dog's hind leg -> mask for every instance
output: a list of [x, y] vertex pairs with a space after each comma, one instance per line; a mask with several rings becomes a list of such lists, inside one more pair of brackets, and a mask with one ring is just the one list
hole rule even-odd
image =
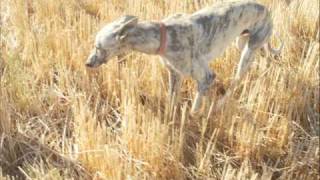
[[248, 45], [249, 44], [246, 44], [241, 54], [240, 62], [239, 63], [236, 74], [235, 80], [238, 81], [242, 78], [244, 74], [248, 69], [249, 68], [253, 58], [254, 50], [250, 49]]
[[254, 53], [254, 50], [250, 49], [247, 42], [241, 54], [240, 62], [237, 70], [235, 79], [231, 82], [231, 84], [229, 88], [222, 98], [217, 103], [217, 108], [220, 109], [225, 103], [226, 99], [228, 99], [231, 95], [234, 89], [238, 83], [239, 83], [243, 76], [250, 66], [250, 65], [252, 62], [253, 57]]
[[202, 104], [203, 97], [207, 92], [214, 82], [215, 76], [214, 72], [211, 72], [210, 67], [209, 69], [208, 65], [204, 65], [202, 66], [198, 64], [196, 64], [194, 65], [199, 67], [194, 67], [194, 73], [193, 71], [192, 76], [197, 82], [197, 93], [192, 106], [191, 112], [192, 114], [197, 113], [200, 108]]
[[243, 76], [250, 66], [250, 65], [252, 62], [254, 51], [253, 49], [249, 48], [248, 44], [247, 42], [242, 51], [239, 65], [238, 66], [235, 79], [231, 82], [231, 84], [229, 88], [222, 98], [217, 102], [217, 109], [215, 110], [219, 110], [222, 106], [223, 107], [226, 101], [231, 95], [234, 89], [239, 83]]
[[244, 46], [243, 51], [242, 49], [240, 61], [236, 72], [235, 78], [231, 83], [231, 85], [229, 89], [224, 96], [217, 104], [218, 104], [218, 108], [221, 108], [225, 103], [226, 99], [227, 99], [231, 96], [232, 92], [234, 89], [239, 83], [245, 74], [249, 69], [251, 64], [252, 64], [254, 54], [257, 49], [262, 48], [265, 43], [269, 38], [271, 34], [272, 26], [270, 23], [268, 23], [258, 29], [248, 36], [248, 40]]
[[218, 101], [217, 106], [219, 110], [225, 103], [227, 99], [231, 96], [232, 92], [237, 85], [238, 85], [240, 81], [248, 70], [249, 70], [250, 66], [252, 63], [254, 54], [257, 49], [262, 48], [269, 38], [272, 32], [272, 25], [270, 21], [269, 20], [263, 24], [255, 29], [251, 30], [248, 37], [248, 41], [246, 42], [242, 51], [240, 60], [236, 73], [235, 78], [231, 83], [229, 90], [226, 93], [223, 98]]
[[247, 72], [251, 65], [254, 53], [257, 49], [262, 48], [269, 38], [272, 32], [272, 23], [268, 22], [251, 34], [249, 35], [249, 39], [244, 48], [241, 54], [241, 56], [240, 60], [236, 74], [235, 80], [238, 81], [242, 78], [245, 72]]

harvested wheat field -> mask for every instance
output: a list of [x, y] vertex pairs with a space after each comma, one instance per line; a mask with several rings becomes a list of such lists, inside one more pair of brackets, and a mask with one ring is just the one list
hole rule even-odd
[[[126, 14], [138, 16], [140, 21], [147, 20], [156, 21], [178, 12], [190, 13], [213, 4], [219, 0], [68, 0], [1, 0], [0, 83], [0, 179], [154, 179], [264, 179], [319, 179], [319, 120], [320, 116], [319, 51], [319, 0], [262, 0], [258, 1], [270, 8], [274, 22], [274, 32], [277, 32], [285, 45], [279, 57], [268, 57], [262, 52], [256, 52], [254, 63], [250, 70], [220, 110], [215, 110], [215, 102], [222, 97], [222, 85], [227, 90], [234, 75], [241, 54], [234, 45], [230, 45], [224, 54], [210, 64], [217, 74], [218, 81], [208, 96], [209, 102], [200, 116], [190, 116], [191, 102], [195, 95], [196, 85], [190, 78], [186, 78], [183, 83], [179, 102], [173, 106], [169, 104], [168, 89], [168, 74], [159, 57], [135, 52], [130, 53], [119, 63], [116, 57], [104, 65], [94, 70], [86, 69], [84, 63], [92, 48], [95, 35], [104, 25]], [[272, 36], [272, 46], [279, 47], [279, 41], [276, 36]]]

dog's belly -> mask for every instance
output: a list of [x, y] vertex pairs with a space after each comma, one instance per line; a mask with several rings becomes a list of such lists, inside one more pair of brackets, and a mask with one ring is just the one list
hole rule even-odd
[[236, 38], [236, 37], [240, 35], [240, 32], [243, 30], [240, 30], [242, 27], [238, 28], [235, 28], [235, 31], [226, 31], [228, 32], [218, 34], [215, 38], [211, 39], [211, 41], [207, 40], [201, 43], [200, 44], [197, 48], [199, 53], [198, 54], [200, 59], [202, 59], [207, 62], [219, 57], [223, 55], [226, 49]]

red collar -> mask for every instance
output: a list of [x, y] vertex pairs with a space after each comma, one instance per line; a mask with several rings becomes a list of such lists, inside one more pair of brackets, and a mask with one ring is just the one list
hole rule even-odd
[[158, 50], [157, 49], [157, 54], [161, 55], [165, 55], [164, 54], [166, 50], [167, 42], [167, 29], [164, 23], [161, 22], [159, 23], [160, 27], [160, 46]]

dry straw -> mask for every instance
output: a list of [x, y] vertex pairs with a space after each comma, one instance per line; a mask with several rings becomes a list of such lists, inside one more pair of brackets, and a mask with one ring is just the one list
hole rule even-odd
[[[190, 100], [194, 95], [194, 83], [189, 80], [184, 80], [180, 103], [173, 107], [168, 102], [167, 91], [168, 87], [167, 72], [155, 56], [149, 56], [137, 53], [129, 53], [124, 63], [118, 65], [116, 59], [95, 71], [86, 71], [84, 64], [96, 32], [105, 24], [124, 14], [131, 14], [139, 16], [141, 20], [158, 20], [170, 14], [178, 12], [191, 12], [214, 3], [214, 0], [173, 0], [169, 1], [159, 0], [45, 0], [3, 0], [1, 2], [0, 67], [0, 178], [53, 179], [239, 179], [319, 179], [319, 173], [319, 21], [319, 5], [317, 0], [300, 1], [260, 0], [271, 10], [274, 21], [274, 28], [285, 42], [285, 47], [280, 57], [270, 59], [258, 52], [254, 65], [223, 108], [219, 111], [214, 111], [214, 103], [221, 97], [215, 93], [211, 93], [209, 104], [205, 109], [202, 117], [193, 118], [189, 116]], [[227, 88], [233, 76], [240, 54], [232, 45], [222, 58], [217, 59], [211, 66], [216, 71], [221, 83]], [[271, 41], [276, 46], [278, 41]]]

